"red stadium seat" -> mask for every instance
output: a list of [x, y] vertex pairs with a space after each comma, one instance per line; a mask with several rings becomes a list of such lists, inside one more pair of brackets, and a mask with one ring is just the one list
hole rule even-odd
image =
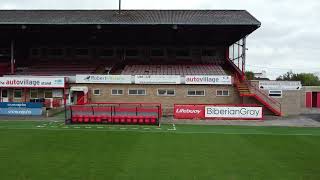
[[88, 123], [90, 119], [88, 115], [84, 115], [84, 119], [83, 122]]
[[96, 116], [96, 121], [97, 123], [101, 123], [102, 119], [101, 116]]
[[121, 116], [120, 119], [120, 123], [122, 123], [122, 124], [126, 123], [126, 116]]
[[139, 124], [144, 124], [144, 117], [142, 116], [138, 116], [138, 120]]
[[134, 119], [130, 116], [127, 116], [126, 118], [126, 122], [127, 124], [131, 124], [132, 123], [132, 119]]
[[92, 115], [90, 115], [89, 118], [90, 118], [90, 122], [92, 123], [96, 122], [95, 121], [96, 116]]
[[81, 123], [82, 123], [84, 118], [83, 119], [83, 115], [78, 115], [78, 122]]
[[137, 124], [138, 123], [138, 119], [137, 116], [135, 116], [132, 118], [132, 122], [133, 124]]
[[145, 118], [145, 124], [150, 124], [150, 118], [151, 117], [147, 116]]
[[154, 116], [152, 116], [150, 117], [151, 123], [152, 124], [156, 124], [157, 120], [158, 119]]
[[119, 116], [115, 116], [113, 120], [114, 123], [118, 124], [120, 121], [120, 120]]
[[73, 115], [72, 118], [72, 122], [75, 123], [78, 121], [78, 115]]

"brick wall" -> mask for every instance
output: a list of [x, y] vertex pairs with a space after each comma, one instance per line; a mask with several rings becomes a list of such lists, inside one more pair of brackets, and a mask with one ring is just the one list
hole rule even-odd
[[[233, 86], [215, 85], [137, 85], [107, 84], [81, 84], [81, 86], [85, 86], [89, 87], [89, 95], [91, 99], [91, 102], [146, 102], [161, 103], [164, 111], [164, 115], [172, 115], [173, 107], [174, 104], [208, 104], [235, 104], [240, 103], [240, 99], [237, 90]], [[157, 89], [175, 89], [175, 96], [157, 96]], [[147, 95], [128, 95], [129, 88], [132, 89], [139, 88], [146, 89]], [[187, 96], [187, 89], [201, 90], [205, 90], [205, 96]], [[111, 95], [111, 89], [124, 89], [124, 95]], [[216, 90], [229, 90], [229, 96], [216, 96]], [[94, 89], [100, 89], [100, 95], [94, 95], [93, 92]], [[78, 85], [74, 84], [73, 87]]]

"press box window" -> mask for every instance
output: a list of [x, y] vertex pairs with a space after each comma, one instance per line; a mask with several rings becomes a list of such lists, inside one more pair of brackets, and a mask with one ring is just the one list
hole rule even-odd
[[216, 92], [216, 96], [229, 96], [229, 90], [217, 90]]
[[190, 96], [205, 96], [205, 90], [188, 90], [187, 95]]
[[157, 95], [160, 96], [175, 96], [175, 90], [173, 89], [158, 89], [157, 91]]
[[126, 49], [125, 53], [127, 57], [137, 57], [139, 54], [139, 50], [137, 49]]
[[93, 95], [101, 95], [101, 93], [100, 89], [94, 89], [93, 91]]
[[44, 98], [53, 98], [53, 95], [52, 90], [45, 90], [44, 93]]
[[21, 99], [22, 97], [22, 90], [20, 89], [14, 89], [14, 98], [17, 99]]
[[112, 89], [111, 91], [111, 95], [123, 95], [123, 90], [121, 89]]
[[129, 89], [128, 94], [131, 95], [146, 95], [146, 90], [144, 89]]
[[282, 96], [282, 90], [269, 90], [269, 96], [272, 97], [277, 98], [281, 98]]

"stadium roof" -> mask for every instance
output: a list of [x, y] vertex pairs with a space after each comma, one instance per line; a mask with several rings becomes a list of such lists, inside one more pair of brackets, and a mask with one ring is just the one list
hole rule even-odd
[[258, 20], [245, 10], [122, 10], [120, 15], [117, 10], [0, 10], [0, 24], [6, 25], [23, 24], [33, 24], [56, 25], [62, 25], [103, 24], [118, 25], [124, 24], [131, 25], [164, 25], [168, 24], [187, 25], [237, 25], [254, 26], [258, 27], [262, 24]]

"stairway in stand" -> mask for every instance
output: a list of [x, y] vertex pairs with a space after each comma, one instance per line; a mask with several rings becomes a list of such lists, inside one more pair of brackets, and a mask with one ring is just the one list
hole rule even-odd
[[253, 85], [248, 81], [244, 81], [240, 82], [239, 81], [235, 83], [240, 96], [243, 97], [252, 97], [254, 98], [263, 104], [263, 105], [277, 116], [281, 116], [282, 115], [281, 110], [281, 103], [274, 99], [270, 97], [265, 93], [258, 88]]

